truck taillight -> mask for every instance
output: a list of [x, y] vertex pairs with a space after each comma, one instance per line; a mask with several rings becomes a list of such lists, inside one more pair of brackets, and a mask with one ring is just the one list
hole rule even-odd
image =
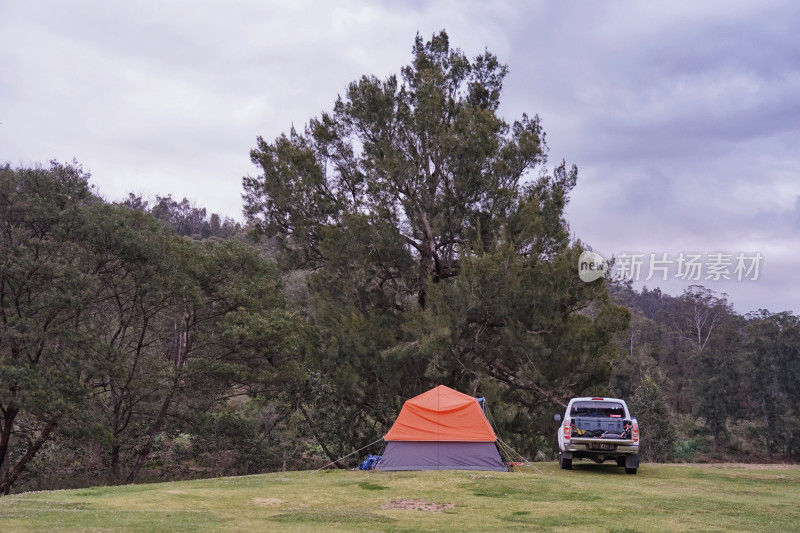
[[565, 423], [563, 427], [563, 430], [564, 434], [563, 435], [565, 440], [569, 440], [571, 437], [571, 428], [569, 424], [570, 423]]
[[639, 440], [639, 428], [637, 420], [633, 420], [633, 425], [632, 434], [634, 443], [637, 443]]

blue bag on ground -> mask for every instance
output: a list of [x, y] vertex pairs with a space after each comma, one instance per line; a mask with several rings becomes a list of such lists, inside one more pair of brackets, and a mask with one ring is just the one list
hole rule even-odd
[[376, 455], [370, 455], [360, 464], [359, 469], [362, 470], [370, 470], [374, 469], [376, 465], [380, 460], [382, 456]]

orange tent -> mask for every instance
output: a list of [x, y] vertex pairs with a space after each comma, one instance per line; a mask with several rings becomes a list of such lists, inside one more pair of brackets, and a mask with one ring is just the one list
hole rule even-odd
[[477, 399], [444, 386], [439, 386], [405, 402], [396, 421], [384, 438], [386, 445], [385, 451], [376, 466], [376, 470], [483, 470], [504, 471], [508, 470], [500, 457], [496, 444], [497, 439]]
[[486, 418], [476, 398], [475, 398], [441, 385], [429, 391], [406, 401], [396, 421], [384, 438], [385, 441], [424, 441], [483, 442], [495, 442], [497, 438]]

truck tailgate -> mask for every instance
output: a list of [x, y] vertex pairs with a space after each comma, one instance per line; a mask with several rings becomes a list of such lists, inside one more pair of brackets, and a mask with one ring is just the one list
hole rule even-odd
[[632, 446], [635, 444], [633, 439], [612, 439], [574, 437], [569, 441], [573, 444], [583, 444], [595, 449], [613, 449], [617, 446]]

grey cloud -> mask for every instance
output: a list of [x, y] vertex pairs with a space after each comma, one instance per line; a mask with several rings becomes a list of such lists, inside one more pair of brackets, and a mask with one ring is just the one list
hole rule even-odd
[[792, 266], [800, 245], [800, 159], [796, 156], [800, 125], [800, 66], [796, 44], [800, 29], [800, 7], [791, 1], [730, 1], [723, 5], [693, 1], [662, 3], [511, 2], [379, 3], [348, 1], [334, 5], [310, 2], [293, 4], [241, 0], [223, 3], [141, 1], [134, 4], [98, 1], [0, 4], [0, 160], [26, 163], [75, 157], [90, 169], [101, 192], [114, 199], [130, 191], [187, 196], [213, 211], [237, 217], [241, 209], [241, 176], [256, 173], [247, 156], [258, 134], [270, 139], [331, 107], [337, 95], [362, 74], [388, 76], [409, 61], [413, 37], [447, 29], [453, 44], [472, 56], [487, 48], [510, 66], [501, 111], [509, 122], [524, 112], [540, 114], [547, 132], [551, 163], [565, 159], [582, 170], [567, 213], [575, 235], [609, 253], [625, 249], [674, 252], [689, 249], [738, 251], [760, 246], [770, 255], [762, 282], [730, 286], [731, 299], [747, 308], [798, 309], [797, 279]]

